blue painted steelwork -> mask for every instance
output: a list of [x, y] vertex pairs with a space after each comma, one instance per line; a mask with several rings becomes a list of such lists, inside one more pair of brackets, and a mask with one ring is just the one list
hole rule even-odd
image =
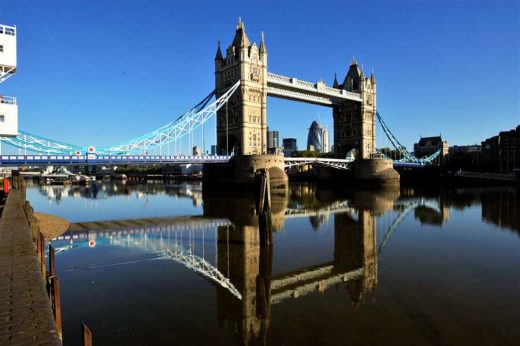
[[34, 166], [61, 165], [103, 165], [152, 164], [193, 164], [216, 163], [224, 163], [229, 161], [232, 156], [185, 156], [181, 155], [177, 156], [136, 155], [135, 155], [60, 155], [0, 155], [0, 166], [17, 166], [21, 165]]
[[[190, 163], [227, 162], [229, 158], [216, 160], [212, 160], [207, 157], [203, 159], [192, 157], [188, 160], [172, 159], [172, 156], [151, 156], [147, 155], [148, 151], [155, 149], [179, 140], [201, 126], [219, 110], [229, 99], [239, 87], [240, 81], [229, 88], [227, 92], [211, 104], [208, 104], [215, 94], [214, 90], [195, 106], [175, 120], [153, 131], [120, 144], [112, 146], [97, 147], [95, 150], [98, 158], [94, 160], [87, 159], [88, 147], [76, 145], [51, 139], [20, 130], [18, 137], [7, 137], [1, 138], [2, 142], [23, 150], [25, 155], [12, 155], [2, 156], [0, 165], [22, 165], [63, 164], [67, 165], [74, 164], [122, 164], [171, 163]], [[393, 163], [400, 166], [420, 166], [431, 163], [440, 155], [440, 150], [429, 156], [419, 159], [412, 153], [408, 152], [392, 133], [378, 112], [377, 117], [386, 135], [396, 150], [404, 157]], [[340, 168], [333, 165], [334, 168], [347, 169], [348, 160], [341, 160]], [[27, 155], [27, 151], [47, 155]], [[151, 161], [144, 158], [148, 157], [159, 157]], [[102, 156], [106, 159], [98, 159]]]
[[402, 159], [398, 160], [394, 160], [394, 165], [397, 161], [397, 163], [411, 163], [416, 164], [413, 166], [419, 166], [427, 164], [432, 164], [435, 159], [440, 155], [441, 151], [440, 149], [431, 155], [426, 157], [420, 158], [416, 157], [413, 152], [408, 152], [405, 147], [398, 140], [393, 134], [382, 118], [378, 111], [376, 114], [377, 118], [384, 132], [389, 140], [393, 146], [401, 155]]
[[[187, 112], [182, 115], [175, 120], [153, 131], [120, 144], [112, 146], [96, 147], [96, 153], [103, 155], [118, 155], [141, 154], [177, 141], [189, 134], [202, 125], [215, 114], [220, 108], [226, 104], [229, 99], [239, 87], [240, 81], [229, 88], [227, 92], [212, 103], [208, 104], [214, 95], [214, 91]], [[20, 131], [18, 136], [10, 138], [4, 137], [1, 138], [2, 142], [12, 146], [23, 150], [42, 154], [71, 155], [76, 153], [85, 154], [88, 152], [88, 146], [81, 146], [54, 140], [22, 131]]]

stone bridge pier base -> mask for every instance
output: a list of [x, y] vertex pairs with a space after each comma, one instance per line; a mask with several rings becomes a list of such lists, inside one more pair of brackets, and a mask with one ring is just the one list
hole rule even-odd
[[393, 167], [393, 161], [390, 159], [373, 157], [375, 158], [363, 159], [354, 160], [353, 166], [354, 178], [359, 181], [363, 182], [372, 183], [388, 184], [391, 185], [400, 183], [400, 175]]
[[284, 170], [284, 157], [281, 155], [241, 155], [232, 158], [228, 163], [220, 164], [205, 164], [203, 176], [204, 189], [226, 189], [249, 188], [254, 188], [257, 171], [265, 169], [269, 170], [270, 184], [271, 188], [280, 189], [288, 189], [288, 177]]

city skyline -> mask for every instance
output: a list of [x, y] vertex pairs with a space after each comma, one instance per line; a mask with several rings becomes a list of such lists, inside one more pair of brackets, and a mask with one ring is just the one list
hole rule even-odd
[[[330, 87], [335, 72], [342, 81], [353, 54], [368, 74], [373, 66], [378, 83], [377, 108], [397, 137], [409, 148], [422, 136], [442, 135], [452, 145], [476, 144], [500, 132], [512, 129], [520, 122], [518, 47], [518, 4], [513, 2], [481, 2], [475, 7], [472, 2], [417, 5], [405, 0], [394, 5], [378, 2], [376, 7], [327, 2], [327, 6], [317, 6], [312, 2], [305, 2], [289, 17], [269, 11], [274, 2], [261, 7], [250, 3], [236, 3], [231, 11], [225, 11], [214, 4], [208, 4], [205, 11], [195, 14], [196, 6], [158, 2], [151, 6], [135, 0], [123, 8], [117, 2], [76, 2], [72, 4], [60, 1], [44, 5], [29, 0], [8, 5], [0, 5], [0, 23], [17, 25], [19, 64], [16, 78], [1, 86], [0, 95], [17, 95], [20, 111], [20, 129], [75, 144], [88, 145], [105, 145], [117, 143], [152, 130], [178, 117], [214, 88], [213, 59], [219, 39], [225, 48], [232, 38], [238, 15], [242, 17], [251, 40], [260, 43], [260, 32], [265, 31], [270, 71], [311, 81], [324, 80]], [[268, 126], [281, 132], [280, 138], [295, 138], [305, 144], [309, 123], [320, 113], [325, 124], [332, 124], [332, 111], [321, 107], [268, 98]], [[362, 14], [341, 24], [339, 13], [350, 6]], [[214, 142], [214, 121], [210, 120], [207, 126], [205, 152]], [[384, 13], [405, 21], [387, 30], [382, 27], [392, 21]], [[389, 146], [378, 131], [378, 147]], [[292, 7], [288, 3], [276, 6], [283, 9]], [[492, 65], [493, 74], [487, 73]]]

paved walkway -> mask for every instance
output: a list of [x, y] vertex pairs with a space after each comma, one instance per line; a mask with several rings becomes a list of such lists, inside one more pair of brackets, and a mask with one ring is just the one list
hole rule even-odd
[[0, 221], [0, 345], [62, 345], [61, 341], [58, 336], [50, 302], [48, 298], [32, 241], [31, 234], [22, 206], [23, 198], [20, 190], [12, 190], [9, 194]]

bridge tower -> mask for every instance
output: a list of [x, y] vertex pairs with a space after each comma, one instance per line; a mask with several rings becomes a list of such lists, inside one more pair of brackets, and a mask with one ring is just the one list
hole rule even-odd
[[233, 95], [226, 106], [221, 108], [217, 113], [217, 150], [219, 154], [232, 153], [242, 155], [265, 154], [267, 149], [267, 128], [266, 109], [267, 87], [267, 51], [262, 33], [260, 47], [255, 42], [251, 44], [246, 33], [244, 24], [239, 17], [234, 39], [226, 50], [226, 56], [224, 57], [219, 43], [215, 59], [215, 89], [217, 98], [223, 94], [240, 79], [240, 90]]
[[348, 71], [342, 84], [339, 84], [335, 77], [333, 88], [360, 93], [362, 102], [352, 102], [346, 101], [339, 105], [333, 105], [334, 133], [334, 153], [336, 158], [344, 158], [352, 150], [357, 150], [357, 158], [366, 159], [370, 158], [370, 155], [375, 152], [376, 144], [375, 122], [376, 116], [376, 82], [373, 70], [370, 77], [365, 77], [363, 69], [359, 69], [357, 61], [353, 59]]

